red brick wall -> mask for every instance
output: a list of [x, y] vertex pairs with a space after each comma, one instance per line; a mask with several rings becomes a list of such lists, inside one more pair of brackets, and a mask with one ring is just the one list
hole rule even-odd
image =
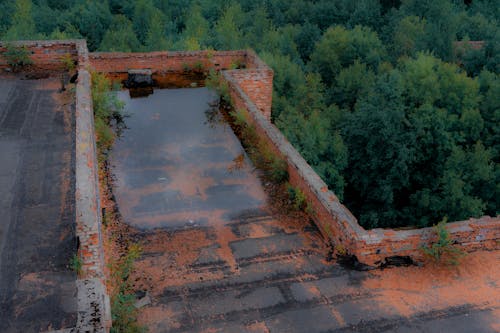
[[[249, 120], [255, 127], [259, 136], [267, 141], [269, 147], [288, 161], [289, 182], [303, 191], [313, 211], [312, 217], [324, 237], [338, 249], [343, 249], [357, 257], [361, 262], [371, 265], [377, 265], [383, 262], [387, 257], [398, 256], [409, 256], [418, 261], [423, 257], [422, 247], [435, 241], [436, 235], [433, 228], [406, 230], [380, 229], [366, 230], [359, 225], [356, 219], [346, 207], [341, 204], [335, 194], [328, 189], [325, 183], [321, 179], [284, 137], [280, 131], [264, 117], [251, 96], [240, 83], [244, 81], [245, 75], [233, 74], [237, 71], [228, 71], [223, 74], [229, 84], [230, 93], [235, 109], [246, 109], [250, 116]], [[470, 251], [481, 249], [500, 249], [500, 218], [482, 217], [484, 218], [451, 223], [447, 224], [451, 239], [465, 250]]]
[[[188, 69], [197, 69], [201, 67], [205, 70], [211, 69], [220, 70], [228, 70], [241, 87], [269, 120], [271, 115], [273, 71], [259, 59], [253, 51], [207, 51], [185, 52], [175, 52], [161, 51], [163, 52], [139, 53], [90, 53], [89, 60], [92, 68], [97, 71], [115, 75], [126, 72], [131, 69], [151, 69], [153, 73], [182, 72]], [[243, 66], [242, 69], [229, 70], [236, 66]]]
[[[70, 54], [74, 60], [78, 60], [78, 45], [76, 45], [82, 41], [69, 40], [65, 41], [26, 41], [13, 43], [13, 45], [23, 45], [31, 52], [30, 57], [33, 62], [35, 67], [44, 70], [61, 70], [65, 69], [62, 58], [68, 54]], [[5, 43], [0, 43], [0, 70], [9, 67], [6, 61], [6, 59], [1, 56], [6, 50]]]
[[[205, 69], [223, 70], [224, 76], [229, 83], [231, 96], [235, 107], [248, 110], [260, 137], [265, 138], [273, 150], [287, 160], [291, 184], [300, 188], [307, 197], [313, 212], [312, 216], [324, 237], [335, 245], [357, 256], [360, 261], [369, 264], [378, 264], [388, 257], [398, 255], [408, 255], [418, 260], [422, 257], [421, 247], [435, 240], [435, 234], [432, 228], [409, 230], [378, 229], [364, 230], [346, 207], [341, 204], [335, 194], [328, 190], [327, 186], [283, 136], [269, 121], [271, 113], [273, 71], [251, 51], [225, 51], [127, 53], [88, 53], [83, 41], [35, 41], [22, 43], [32, 52], [32, 58], [36, 66], [43, 69], [62, 70], [61, 58], [68, 53], [79, 60], [81, 66], [88, 62], [94, 70], [110, 74], [124, 74], [130, 69], [150, 69], [158, 73], [173, 72], [182, 72], [187, 69], [195, 69], [201, 66]], [[500, 249], [500, 218], [483, 218], [447, 224], [452, 239], [468, 252], [477, 249]], [[101, 244], [94, 244], [94, 240], [99, 240], [93, 233], [81, 250], [99, 248]], [[0, 57], [0, 68], [7, 66], [4, 60]], [[232, 69], [236, 65], [242, 65], [243, 69]], [[94, 266], [90, 259], [90, 272]], [[0, 44], [0, 55], [4, 49]]]
[[270, 69], [246, 69], [242, 70], [233, 70], [228, 72], [248, 96], [252, 100], [259, 110], [261, 110], [267, 119], [271, 119], [273, 73]]
[[185, 52], [178, 52], [160, 51], [162, 52], [138, 53], [90, 53], [90, 64], [95, 71], [106, 73], [125, 73], [130, 69], [150, 69], [154, 72], [181, 72], [187, 69], [194, 69], [201, 65], [205, 69], [228, 69], [237, 64], [245, 62], [246, 51], [207, 51]]

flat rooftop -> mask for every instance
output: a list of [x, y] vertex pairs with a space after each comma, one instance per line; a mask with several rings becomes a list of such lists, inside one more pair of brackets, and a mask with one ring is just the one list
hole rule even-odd
[[273, 205], [263, 183], [238, 139], [215, 107], [217, 97], [205, 88], [156, 90], [148, 97], [130, 98], [127, 91], [122, 91], [119, 96], [126, 104], [126, 127], [111, 153], [111, 171], [114, 181], [114, 193], [123, 222], [130, 225], [128, 240], [141, 244], [144, 252], [137, 262], [132, 280], [143, 305], [139, 311], [139, 322], [153, 332], [440, 332], [495, 332], [500, 303], [491, 295], [498, 294], [499, 272], [494, 263], [499, 261], [500, 252], [472, 253], [462, 268], [404, 267], [366, 272], [348, 269], [329, 259], [329, 250], [319, 232], [305, 214], [297, 213], [284, 214]]
[[76, 308], [76, 273], [69, 269], [70, 259], [76, 251], [75, 224], [74, 121], [74, 100], [70, 92], [58, 93], [60, 85], [58, 77], [38, 80], [25, 80], [18, 76], [1, 75], [0, 80], [0, 230], [0, 332], [40, 332], [74, 327], [77, 319]]

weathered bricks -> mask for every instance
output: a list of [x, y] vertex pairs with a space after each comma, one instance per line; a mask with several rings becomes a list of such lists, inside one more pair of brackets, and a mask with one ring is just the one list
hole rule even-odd
[[[41, 70], [60, 71], [66, 69], [62, 58], [69, 54], [73, 59], [78, 61], [79, 76], [76, 88], [76, 106], [75, 110], [76, 128], [76, 191], [75, 195], [76, 225], [76, 235], [79, 240], [79, 246], [78, 255], [82, 262], [82, 268], [81, 277], [77, 280], [78, 316], [76, 327], [69, 330], [76, 332], [108, 332], [111, 325], [110, 305], [104, 281], [104, 260], [102, 242], [101, 218], [100, 214], [96, 156], [90, 76], [87, 70], [88, 64], [88, 52], [85, 40], [66, 40], [64, 41], [30, 41], [14, 42], [15, 46], [25, 46], [31, 53], [30, 57], [34, 67]], [[7, 68], [8, 64], [1, 55], [6, 49], [5, 43], [0, 42], [0, 69]]]
[[[435, 232], [430, 228], [407, 230], [379, 229], [367, 230], [363, 229], [348, 209], [340, 203], [337, 197], [291, 145], [277, 128], [270, 122], [272, 98], [273, 71], [250, 50], [236, 51], [161, 52], [139, 53], [88, 53], [85, 43], [80, 41], [34, 41], [22, 43], [30, 49], [36, 66], [46, 69], [60, 69], [62, 55], [70, 54], [79, 61], [81, 70], [88, 66], [96, 71], [111, 74], [120, 74], [132, 69], [149, 69], [154, 73], [177, 73], [192, 69], [214, 69], [223, 71], [223, 75], [229, 85], [231, 95], [235, 108], [246, 109], [251, 116], [250, 120], [255, 126], [260, 136], [267, 140], [270, 148], [287, 160], [291, 184], [302, 189], [314, 211], [313, 218], [325, 239], [355, 255], [361, 261], [368, 264], [376, 264], [391, 256], [410, 256], [417, 260], [422, 258], [421, 247], [435, 241]], [[451, 223], [447, 225], [451, 238], [466, 251], [481, 249], [500, 249], [500, 217], [483, 217], [483, 218]], [[95, 235], [100, 235], [100, 226], [98, 201], [87, 203], [87, 208], [94, 217], [95, 224], [76, 226], [81, 239], [81, 253], [84, 257], [84, 267], [88, 276], [99, 276], [102, 263], [101, 240]], [[95, 151], [88, 151], [83, 153], [79, 152], [87, 161], [87, 166], [92, 169], [95, 163]], [[0, 57], [0, 69], [7, 66], [5, 60]], [[84, 102], [86, 112], [91, 113], [88, 102]], [[84, 137], [93, 139], [94, 134], [89, 132]], [[0, 54], [5, 49], [0, 42]], [[235, 69], [238, 65], [243, 68]]]
[[[30, 52], [30, 56], [34, 66], [40, 69], [53, 71], [56, 70], [63, 70], [65, 65], [64, 66], [63, 58], [69, 55], [75, 60], [77, 60], [79, 48], [77, 45], [82, 42], [78, 40], [65, 40], [63, 41], [28, 41], [12, 42], [11, 44], [15, 46], [25, 46]], [[0, 42], [0, 70], [9, 67], [5, 58], [1, 56], [6, 50], [7, 43], [3, 42]]]
[[[224, 76], [229, 84], [231, 97], [235, 108], [247, 110], [251, 117], [250, 122], [255, 126], [259, 137], [265, 139], [272, 150], [287, 160], [291, 184], [301, 189], [307, 197], [313, 212], [312, 217], [324, 237], [335, 246], [341, 248], [354, 255], [362, 262], [371, 265], [381, 264], [387, 257], [398, 256], [409, 256], [416, 260], [421, 260], [423, 256], [422, 247], [428, 245], [437, 239], [433, 228], [427, 228], [408, 230], [380, 229], [366, 230], [359, 225], [356, 219], [346, 207], [342, 205], [334, 194], [294, 148], [290, 144], [282, 134], [269, 120], [266, 114], [262, 115], [262, 109], [256, 105], [261, 101], [255, 97], [259, 88], [256, 82], [260, 77], [267, 84], [269, 77], [263, 77], [261, 73], [255, 73], [253, 78], [249, 78], [253, 73], [235, 70], [224, 72]], [[465, 251], [471, 251], [479, 249], [500, 249], [500, 217], [483, 217], [481, 218], [447, 224], [451, 239]]]
[[[145, 53], [91, 53], [89, 61], [93, 69], [99, 72], [114, 74], [126, 73], [132, 69], [150, 69], [153, 73], [182, 72], [186, 70], [202, 68], [206, 70], [212, 69], [219, 70], [228, 70], [241, 87], [268, 120], [271, 116], [273, 72], [266, 64], [261, 61], [253, 51], [248, 50], [240, 51], [206, 51], [184, 52], [170, 52], [166, 51]], [[243, 66], [243, 68], [230, 70], [237, 66]]]

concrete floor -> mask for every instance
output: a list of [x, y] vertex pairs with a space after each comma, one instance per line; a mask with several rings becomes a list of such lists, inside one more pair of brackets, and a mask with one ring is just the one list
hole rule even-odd
[[74, 133], [73, 102], [70, 95], [58, 93], [59, 79], [23, 80], [17, 77], [0, 76], [0, 281], [0, 332], [36, 332], [60, 329], [74, 326], [76, 322], [76, 275], [67, 267], [76, 248], [74, 225]]
[[136, 229], [128, 236], [143, 245], [143, 254], [136, 264], [136, 271], [132, 278], [139, 296], [147, 295], [139, 312], [139, 321], [153, 332], [483, 332], [500, 331], [500, 252], [480, 253], [470, 256], [461, 268], [413, 267], [364, 272], [349, 270], [328, 259], [328, 251], [315, 227], [303, 214], [280, 214], [269, 202], [265, 189], [233, 133], [208, 106], [213, 97], [206, 89], [159, 90], [147, 98], [129, 99], [124, 91], [121, 95], [131, 116], [127, 120], [128, 129], [116, 143], [112, 159], [112, 169], [116, 179], [114, 192], [124, 221]]

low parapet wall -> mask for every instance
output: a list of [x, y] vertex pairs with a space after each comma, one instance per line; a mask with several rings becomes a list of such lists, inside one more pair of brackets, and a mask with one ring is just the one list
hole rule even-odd
[[[65, 69], [63, 59], [69, 55], [74, 60], [78, 59], [79, 50], [82, 46], [82, 41], [78, 40], [65, 40], [61, 41], [50, 40], [46, 41], [30, 41], [0, 42], [0, 55], [7, 51], [7, 46], [11, 45], [15, 47], [20, 46], [26, 47], [29, 52], [29, 57], [33, 62], [33, 66], [39, 69], [54, 71], [63, 70]], [[6, 59], [0, 56], [0, 69], [5, 69], [9, 67]], [[86, 51], [86, 43], [84, 47]]]
[[[168, 72], [179, 73], [187, 70], [210, 69], [221, 70], [229, 86], [235, 108], [247, 109], [260, 136], [266, 140], [271, 148], [287, 160], [291, 184], [302, 189], [312, 208], [314, 220], [324, 237], [334, 245], [354, 255], [362, 262], [373, 265], [381, 263], [390, 256], [409, 256], [418, 260], [422, 258], [422, 247], [434, 241], [436, 236], [432, 228], [405, 230], [381, 229], [366, 230], [359, 225], [356, 219], [294, 148], [270, 121], [272, 96], [273, 71], [250, 50], [238, 51], [159, 52], [143, 53], [88, 53], [85, 41], [33, 41], [15, 43], [27, 46], [32, 53], [32, 58], [36, 66], [47, 69], [61, 69], [62, 57], [68, 54], [78, 60], [80, 75], [77, 91], [77, 132], [77, 165], [80, 158], [81, 184], [92, 183], [97, 185], [96, 174], [95, 139], [93, 131], [89, 76], [86, 68], [105, 73], [126, 73], [132, 69], [149, 69], [156, 73]], [[77, 207], [87, 215], [80, 215], [77, 225], [86, 226], [79, 231], [85, 271], [90, 278], [99, 280], [101, 267], [96, 264], [103, 263], [100, 230], [99, 200], [96, 188], [79, 187], [77, 177]], [[453, 241], [467, 251], [479, 249], [500, 249], [500, 217], [484, 217], [466, 221], [447, 223]], [[0, 59], [0, 68], [7, 66], [5, 59]], [[0, 53], [6, 49], [0, 41]], [[79, 124], [87, 127], [79, 129]]]
[[[104, 281], [104, 262], [98, 186], [95, 140], [92, 103], [90, 74], [87, 70], [88, 64], [88, 52], [85, 40], [66, 40], [62, 41], [17, 41], [11, 45], [25, 47], [30, 53], [30, 57], [33, 62], [32, 68], [43, 71], [61, 71], [66, 70], [63, 58], [69, 55], [78, 66], [78, 80], [76, 85], [75, 104], [76, 133], [75, 140], [76, 168], [75, 172], [76, 184], [75, 203], [76, 217], [75, 224], [76, 236], [79, 242], [78, 255], [82, 264], [81, 272], [76, 282], [77, 292], [78, 315], [76, 326], [68, 331], [75, 332], [89, 332], [96, 333], [109, 331], [111, 324], [110, 304]], [[7, 42], [0, 42], [0, 69], [4, 69], [8, 67], [6, 60], [1, 55], [6, 49]]]
[[252, 100], [259, 110], [264, 113], [268, 120], [271, 115], [273, 71], [250, 50], [242, 50], [238, 51], [210, 51], [176, 52], [167, 51], [144, 53], [89, 53], [89, 60], [91, 67], [98, 72], [113, 74], [126, 73], [130, 70], [141, 69], [148, 69], [155, 73], [178, 73], [191, 70], [229, 70], [234, 69], [233, 74], [239, 85]]
[[[312, 217], [321, 232], [327, 240], [340, 250], [356, 256], [360, 262], [370, 265], [378, 265], [384, 263], [387, 258], [397, 256], [409, 256], [414, 260], [421, 260], [423, 256], [422, 247], [429, 245], [436, 240], [436, 232], [431, 228], [414, 229], [410, 230], [378, 229], [366, 230], [359, 225], [357, 220], [347, 208], [341, 204], [336, 196], [283, 135], [256, 106], [254, 99], [240, 85], [242, 74], [237, 70], [223, 72], [224, 78], [228, 83], [233, 104], [236, 109], [246, 109], [250, 116], [249, 120], [255, 127], [260, 138], [264, 138], [275, 153], [286, 159], [291, 184], [301, 189], [306, 196], [312, 208]], [[448, 223], [447, 228], [454, 243], [460, 246], [466, 251], [471, 251], [479, 249], [500, 249], [500, 218], [483, 217], [479, 219], [471, 219], [467, 221]]]

